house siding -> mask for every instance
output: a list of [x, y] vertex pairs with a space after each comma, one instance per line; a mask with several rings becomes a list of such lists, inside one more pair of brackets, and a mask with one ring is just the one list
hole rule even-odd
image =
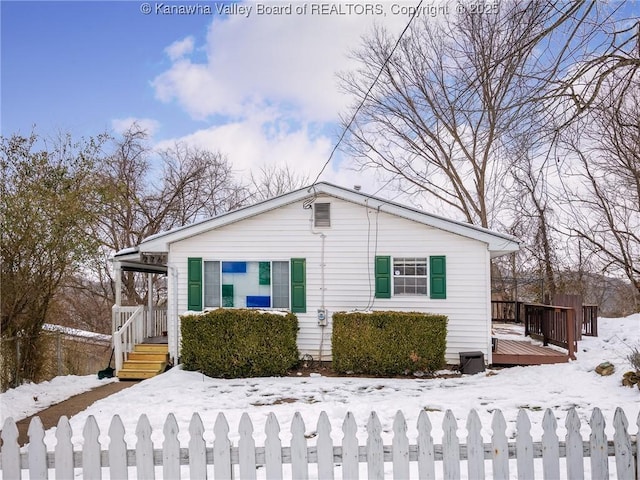
[[[169, 282], [170, 329], [177, 333], [176, 315], [187, 311], [187, 263], [189, 257], [200, 257], [204, 260], [237, 260], [250, 261], [306, 259], [306, 313], [297, 313], [299, 321], [298, 344], [301, 354], [309, 354], [315, 359], [330, 360], [332, 312], [359, 309], [417, 311], [444, 314], [449, 316], [446, 361], [451, 364], [459, 363], [459, 351], [482, 350], [487, 361], [490, 355], [489, 268], [489, 253], [485, 243], [450, 233], [406, 219], [332, 197], [320, 197], [316, 201], [331, 202], [331, 227], [312, 229], [312, 209], [304, 209], [301, 201], [170, 244], [169, 263], [177, 275], [178, 292], [174, 295], [175, 282]], [[392, 257], [428, 257], [434, 255], [446, 255], [447, 299], [433, 299], [428, 296], [397, 296], [386, 299], [375, 298], [374, 260], [376, 255], [388, 255]], [[329, 325], [323, 329], [317, 325], [317, 311], [322, 305], [322, 263], [324, 263], [324, 306], [329, 312]], [[321, 254], [324, 234], [324, 262]]]

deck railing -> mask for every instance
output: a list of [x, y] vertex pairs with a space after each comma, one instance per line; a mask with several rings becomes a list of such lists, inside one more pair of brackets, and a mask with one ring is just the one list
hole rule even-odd
[[127, 360], [129, 354], [133, 351], [135, 344], [143, 342], [145, 338], [167, 335], [167, 310], [164, 308], [154, 308], [150, 316], [148, 307], [142, 306], [120, 306], [114, 305], [112, 310], [113, 346], [117, 372], [122, 368], [122, 364]]
[[553, 306], [538, 304], [524, 304], [525, 335], [542, 341], [545, 346], [551, 344], [566, 349], [570, 358], [575, 359], [575, 353], [577, 349], [575, 310], [570, 307]]
[[519, 323], [523, 321], [523, 309], [524, 303], [517, 301], [497, 301], [495, 300], [491, 302], [492, 310], [492, 321], [507, 323]]
[[582, 309], [583, 311], [582, 334], [586, 336], [592, 336], [597, 337], [598, 335], [597, 321], [598, 313], [598, 305], [583, 305]]

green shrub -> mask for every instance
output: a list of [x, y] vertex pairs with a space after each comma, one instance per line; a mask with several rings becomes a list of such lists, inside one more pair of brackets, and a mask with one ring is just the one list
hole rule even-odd
[[398, 375], [420, 371], [431, 372], [443, 367], [445, 362], [447, 316], [409, 312], [381, 311], [370, 313], [350, 313], [338, 312], [333, 314], [333, 328], [332, 345], [333, 367], [337, 372], [344, 373], [348, 372], [379, 375]]
[[187, 315], [181, 317], [181, 359], [184, 369], [199, 371], [208, 376], [228, 378], [283, 375], [297, 364], [299, 358], [296, 340], [298, 325], [297, 317], [290, 313], [283, 315], [247, 309], [217, 309], [203, 314]]

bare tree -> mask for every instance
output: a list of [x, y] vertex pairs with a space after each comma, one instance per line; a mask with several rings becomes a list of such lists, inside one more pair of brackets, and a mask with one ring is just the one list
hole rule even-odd
[[571, 199], [577, 207], [572, 210], [575, 221], [572, 231], [599, 260], [603, 271], [625, 276], [640, 294], [640, 73], [632, 66], [633, 72], [633, 76], [628, 72], [620, 72], [623, 82], [615, 75], [605, 81], [596, 102], [592, 102], [590, 110], [563, 135], [563, 144], [567, 149], [569, 159], [576, 159], [570, 163], [574, 177], [580, 182], [578, 186], [566, 185]]
[[250, 191], [251, 199], [256, 202], [272, 198], [277, 196], [305, 186], [309, 183], [309, 176], [295, 173], [288, 165], [280, 167], [272, 165], [265, 165], [260, 168], [257, 173], [251, 172], [248, 190]]
[[359, 70], [341, 76], [343, 87], [363, 103], [351, 127], [347, 150], [356, 157], [360, 167], [380, 169], [397, 179], [398, 188], [410, 194], [425, 195], [431, 203], [436, 202], [458, 211], [465, 221], [487, 227], [494, 222], [506, 189], [510, 186], [510, 163], [504, 156], [514, 138], [538, 125], [542, 107], [536, 102], [545, 84], [547, 67], [540, 64], [537, 48], [554, 22], [566, 21], [555, 5], [544, 2], [501, 2], [499, 11], [483, 15], [449, 15], [437, 22], [429, 18], [417, 18], [392, 55], [394, 41], [384, 29], [378, 27], [355, 55], [360, 65]]
[[[181, 144], [156, 154], [146, 142], [146, 132], [134, 124], [115, 144], [113, 153], [104, 157], [96, 182], [101, 194], [94, 208], [100, 213], [95, 232], [103, 247], [101, 256], [94, 264], [97, 276], [103, 281], [113, 285], [108, 264], [100, 263], [102, 259], [124, 248], [137, 245], [148, 236], [235, 208], [245, 202], [247, 194], [233, 179], [231, 165], [221, 154], [194, 148]], [[123, 272], [123, 283], [125, 300], [136, 304], [146, 301], [146, 283], [132, 272]], [[110, 292], [112, 302], [115, 292]]]

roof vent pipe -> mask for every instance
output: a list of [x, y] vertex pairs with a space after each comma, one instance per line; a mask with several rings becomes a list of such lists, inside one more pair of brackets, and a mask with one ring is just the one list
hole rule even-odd
[[355, 191], [359, 192], [361, 189], [361, 185], [354, 185], [354, 187], [353, 187]]

